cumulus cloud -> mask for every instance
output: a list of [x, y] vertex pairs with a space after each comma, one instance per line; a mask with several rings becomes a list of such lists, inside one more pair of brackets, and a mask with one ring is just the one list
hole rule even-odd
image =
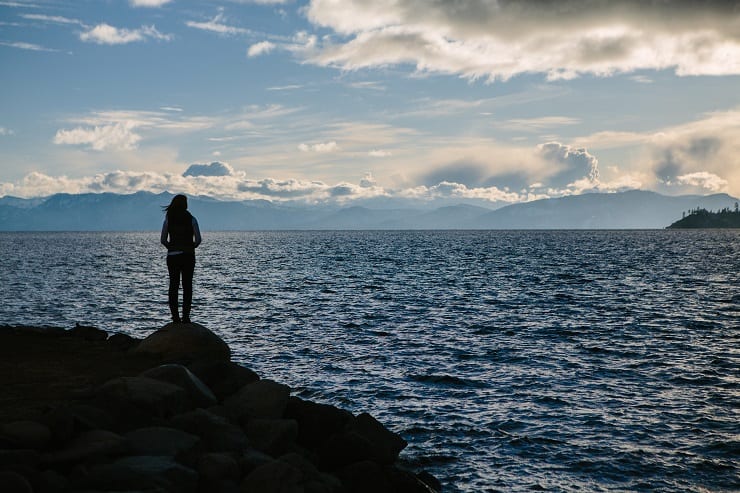
[[303, 143], [299, 144], [298, 149], [303, 152], [327, 153], [336, 152], [341, 149], [335, 141], [328, 141], [330, 142], [308, 143]]
[[729, 182], [712, 173], [706, 172], [695, 172], [676, 177], [677, 184], [686, 185], [713, 192], [719, 192], [725, 190]]
[[247, 51], [247, 56], [251, 58], [252, 57], [256, 57], [270, 52], [274, 49], [276, 45], [269, 41], [261, 41], [250, 46]]
[[102, 23], [83, 32], [79, 36], [81, 41], [108, 45], [127, 44], [133, 42], [143, 41], [147, 39], [153, 39], [163, 41], [168, 41], [172, 39], [171, 35], [161, 33], [153, 26], [143, 26], [139, 29], [131, 30], [123, 28], [117, 28], [106, 23]]
[[554, 186], [564, 187], [573, 184], [579, 180], [585, 179], [593, 185], [597, 185], [599, 178], [598, 160], [584, 148], [576, 148], [556, 142], [549, 142], [539, 146], [538, 149], [544, 159], [556, 166], [554, 176], [550, 178], [550, 183]]
[[183, 174], [184, 177], [191, 176], [230, 176], [234, 174], [234, 170], [229, 164], [220, 162], [213, 162], [209, 164], [192, 164]]
[[79, 127], [69, 130], [58, 130], [53, 140], [54, 144], [65, 145], [83, 145], [89, 148], [97, 151], [110, 150], [128, 150], [136, 148], [137, 144], [142, 137], [134, 132], [136, 125], [130, 122], [107, 125], [88, 127]]
[[737, 12], [733, 2], [668, 0], [659, 2], [574, 0], [530, 2], [510, 0], [464, 2], [440, 0], [381, 0], [370, 2], [363, 0], [311, 0], [305, 11], [307, 18], [317, 26], [333, 30], [335, 34], [312, 46], [306, 45], [302, 54], [308, 62], [347, 70], [394, 65], [411, 65], [419, 72], [456, 74], [466, 78], [505, 79], [523, 73], [543, 73], [550, 79], [570, 79], [585, 73], [603, 76], [640, 70], [672, 69], [679, 75], [716, 75], [740, 73], [740, 39], [737, 35]]

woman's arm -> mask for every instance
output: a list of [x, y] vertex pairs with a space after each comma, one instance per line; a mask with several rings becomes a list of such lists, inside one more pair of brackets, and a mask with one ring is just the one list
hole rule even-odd
[[168, 222], [166, 216], [162, 227], [160, 239], [161, 244], [165, 246], [166, 247], [168, 247]]
[[194, 247], [198, 247], [201, 243], [202, 239], [198, 223], [195, 217], [193, 215], [192, 222], [193, 230], [195, 239], [194, 243]]

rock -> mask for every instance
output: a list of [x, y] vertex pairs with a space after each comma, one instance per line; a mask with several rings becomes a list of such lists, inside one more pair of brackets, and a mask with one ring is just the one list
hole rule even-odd
[[69, 441], [75, 433], [97, 429], [112, 430], [115, 424], [115, 420], [106, 412], [96, 407], [77, 402], [73, 402], [58, 407], [50, 411], [43, 416], [42, 420], [51, 430], [52, 438], [54, 442], [61, 443]]
[[34, 487], [35, 493], [61, 493], [67, 490], [67, 486], [69, 482], [66, 477], [53, 470], [46, 470], [39, 474], [34, 481]]
[[81, 462], [92, 457], [99, 457], [109, 455], [117, 455], [126, 451], [127, 447], [127, 441], [122, 437], [112, 432], [104, 430], [91, 430], [81, 434], [69, 443], [65, 448], [42, 455], [42, 462], [48, 464], [70, 463]]
[[435, 492], [440, 493], [442, 490], [442, 485], [440, 481], [433, 475], [426, 471], [423, 471], [417, 474], [417, 478]]
[[33, 493], [33, 489], [29, 482], [21, 475], [13, 471], [9, 471], [0, 471], [0, 490], [4, 493]]
[[14, 466], [21, 466], [35, 468], [39, 463], [41, 459], [41, 453], [35, 450], [12, 449], [14, 450], [0, 450], [0, 469], [5, 469]]
[[299, 424], [298, 444], [311, 449], [321, 448], [331, 436], [343, 431], [348, 422], [353, 419], [353, 415], [349, 412], [330, 405], [314, 403], [295, 397], [291, 397], [288, 402], [285, 413], [286, 418], [295, 419]]
[[19, 448], [27, 448], [41, 450], [45, 448], [51, 440], [52, 435], [50, 430], [46, 425], [33, 421], [16, 421], [9, 423], [0, 425], [0, 437], [14, 444]]
[[89, 341], [105, 341], [108, 337], [108, 333], [105, 331], [95, 327], [91, 326], [84, 326], [77, 323], [75, 327], [74, 327], [66, 332], [70, 336], [77, 337]]
[[347, 466], [338, 474], [346, 490], [355, 493], [365, 493], [388, 492], [395, 491], [391, 481], [383, 466], [371, 461], [361, 461]]
[[253, 371], [230, 361], [200, 360], [188, 365], [188, 368], [210, 388], [220, 402], [227, 397], [235, 393], [243, 387], [248, 384], [258, 381], [261, 378]]
[[231, 455], [223, 453], [205, 453], [199, 459], [197, 469], [201, 479], [206, 481], [213, 482], [224, 479], [229, 480], [237, 480], [239, 477], [239, 466], [237, 462]]
[[125, 418], [127, 414], [132, 422], [150, 417], [167, 417], [185, 411], [190, 407], [186, 392], [178, 386], [158, 380], [142, 377], [119, 377], [105, 383], [96, 391], [96, 397], [112, 409], [119, 411], [119, 417]]
[[225, 407], [239, 419], [243, 421], [254, 418], [277, 419], [282, 417], [286, 407], [290, 393], [290, 387], [269, 380], [263, 379], [245, 386], [236, 393], [224, 401]]
[[122, 351], [126, 351], [132, 348], [138, 344], [141, 341], [129, 335], [120, 333], [116, 333], [109, 336], [107, 341], [110, 345]]
[[246, 449], [239, 460], [240, 469], [245, 476], [258, 467], [274, 460], [272, 457], [255, 449]]
[[279, 458], [280, 461], [290, 464], [301, 471], [303, 478], [303, 486], [306, 493], [334, 493], [342, 490], [342, 486], [341, 481], [337, 478], [328, 474], [320, 472], [310, 461], [301, 455], [296, 453], [289, 453]]
[[304, 493], [305, 490], [302, 484], [304, 477], [300, 469], [286, 462], [278, 460], [275, 460], [259, 466], [245, 477], [240, 486], [242, 493]]
[[333, 436], [325, 443], [320, 452], [322, 466], [333, 470], [357, 462], [369, 460], [382, 464], [391, 464], [396, 461], [400, 452], [407, 446], [407, 442], [400, 436], [388, 430], [380, 423], [367, 413], [362, 413], [348, 422], [343, 432]]
[[88, 472], [73, 479], [74, 486], [78, 489], [96, 489], [104, 491], [148, 490], [160, 488], [173, 493], [195, 493], [197, 489], [198, 477], [196, 472], [179, 464], [169, 457], [161, 456], [133, 456], [120, 459], [110, 464], [101, 464], [90, 468]]
[[195, 406], [200, 407], [207, 407], [216, 404], [217, 400], [209, 388], [184, 366], [176, 364], [166, 364], [148, 370], [140, 374], [139, 376], [153, 379], [173, 384], [178, 386], [184, 389]]
[[162, 359], [170, 361], [186, 361], [207, 360], [230, 361], [230, 349], [226, 343], [215, 334], [203, 326], [195, 323], [185, 324], [178, 324], [170, 323], [150, 335], [138, 344], [132, 351], [139, 353], [158, 354]]
[[248, 448], [248, 440], [241, 429], [224, 418], [203, 409], [195, 409], [195, 410], [175, 416], [170, 421], [171, 426], [200, 437], [207, 450], [213, 452], [231, 452], [240, 453]]
[[178, 429], [163, 427], [148, 427], [132, 431], [124, 435], [129, 447], [130, 452], [134, 455], [169, 456], [178, 459], [186, 456], [200, 443], [200, 439], [196, 436]]
[[246, 430], [246, 434], [252, 445], [259, 450], [271, 455], [276, 456], [288, 450], [289, 446], [297, 440], [298, 432], [298, 424], [295, 420], [289, 419], [252, 419], [247, 423]]

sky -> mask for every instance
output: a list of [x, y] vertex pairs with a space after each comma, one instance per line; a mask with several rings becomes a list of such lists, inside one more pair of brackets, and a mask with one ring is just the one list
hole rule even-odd
[[717, 1], [493, 0], [89, 0], [0, 0], [0, 196], [37, 197], [59, 193], [163, 191], [211, 196], [231, 200], [265, 199], [277, 202], [393, 204], [403, 202], [501, 204], [584, 193], [642, 189], [670, 195], [724, 193], [740, 196], [740, 2]]

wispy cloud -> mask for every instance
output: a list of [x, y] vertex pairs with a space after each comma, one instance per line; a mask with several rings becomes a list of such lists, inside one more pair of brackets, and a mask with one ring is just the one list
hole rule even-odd
[[157, 8], [171, 2], [173, 0], [130, 0], [130, 5], [134, 7], [142, 7]]
[[17, 41], [14, 42], [0, 41], [0, 46], [5, 46], [13, 48], [25, 50], [29, 51], [48, 52], [58, 52], [59, 50], [48, 48], [37, 44]]
[[98, 151], [109, 150], [130, 150], [136, 148], [137, 144], [141, 140], [141, 136], [134, 132], [136, 125], [130, 122], [128, 123], [121, 123], [83, 128], [85, 127], [79, 127], [69, 130], [58, 130], [53, 140], [54, 144], [65, 145], [82, 145], [86, 146], [90, 149]]
[[152, 39], [162, 41], [171, 41], [172, 35], [160, 33], [154, 26], [143, 26], [137, 29], [131, 30], [123, 28], [119, 28], [103, 23], [82, 32], [79, 36], [82, 41], [108, 45], [128, 44], [129, 43], [143, 41], [147, 39]]
[[557, 128], [557, 127], [573, 125], [580, 123], [580, 119], [572, 117], [558, 116], [544, 116], [533, 118], [511, 119], [506, 121], [494, 124], [495, 126], [509, 130], [527, 132], [538, 132], [544, 129]]
[[261, 41], [250, 46], [247, 51], [247, 57], [255, 57], [266, 54], [274, 50], [276, 46], [275, 44], [269, 41]]
[[15, 134], [15, 132], [11, 129], [4, 127], [0, 127], [0, 136], [11, 136]]
[[301, 89], [305, 86], [302, 85], [296, 84], [292, 84], [294, 85], [276, 86], [266, 88], [267, 91], [287, 91]]
[[39, 21], [47, 23], [67, 25], [76, 25], [86, 27], [86, 25], [81, 21], [77, 19], [69, 18], [61, 16], [53, 16], [41, 14], [21, 14], [21, 17], [28, 20]]
[[186, 25], [191, 28], [213, 32], [220, 34], [227, 35], [245, 34], [251, 32], [250, 30], [243, 28], [228, 25], [224, 23], [225, 17], [223, 10], [211, 19], [204, 22], [190, 21], [186, 21]]
[[334, 152], [338, 152], [340, 148], [336, 141], [328, 141], [330, 142], [308, 143], [303, 143], [299, 144], [298, 149], [302, 152], [331, 153]]

